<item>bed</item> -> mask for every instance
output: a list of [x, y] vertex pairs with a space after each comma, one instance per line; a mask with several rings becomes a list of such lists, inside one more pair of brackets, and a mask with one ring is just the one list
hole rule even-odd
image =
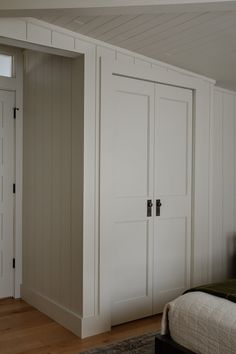
[[156, 337], [156, 353], [161, 354], [195, 353], [204, 354], [236, 354], [236, 279], [222, 283], [212, 284], [194, 288], [189, 290], [183, 295], [166, 305], [163, 313], [161, 334]]

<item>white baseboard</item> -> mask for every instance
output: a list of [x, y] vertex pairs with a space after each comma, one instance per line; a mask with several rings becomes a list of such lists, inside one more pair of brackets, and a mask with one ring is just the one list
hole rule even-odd
[[110, 331], [111, 327], [111, 321], [109, 316], [104, 316], [100, 315], [83, 318], [75, 313], [49, 298], [33, 290], [21, 285], [21, 296], [25, 301], [57, 322], [81, 338], [85, 338], [91, 336], [109, 331]]
[[96, 316], [88, 317], [82, 319], [81, 334], [81, 338], [85, 338], [91, 336], [92, 336], [106, 332], [110, 331], [111, 329], [111, 321], [110, 317], [106, 316], [98, 315]]
[[47, 297], [31, 289], [21, 286], [21, 297], [28, 303], [40, 311], [44, 313], [57, 322], [72, 332], [76, 335], [80, 337], [82, 336], [81, 330], [82, 326], [82, 318], [68, 309]]

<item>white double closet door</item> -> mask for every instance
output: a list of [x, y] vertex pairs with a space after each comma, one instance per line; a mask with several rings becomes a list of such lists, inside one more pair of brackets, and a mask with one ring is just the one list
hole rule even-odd
[[191, 185], [192, 163], [192, 94], [191, 90], [117, 76], [113, 76], [113, 94], [112, 111], [109, 118], [112, 127], [109, 151], [111, 155], [110, 177], [112, 181], [111, 201], [108, 215], [111, 226], [110, 230], [111, 246], [111, 264], [112, 321], [113, 325], [161, 312], [165, 303], [179, 295], [190, 285], [191, 241]]

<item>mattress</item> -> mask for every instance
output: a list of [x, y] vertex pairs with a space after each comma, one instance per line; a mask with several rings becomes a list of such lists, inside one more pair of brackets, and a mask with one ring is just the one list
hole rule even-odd
[[196, 353], [207, 354], [236, 354], [236, 304], [228, 300], [224, 299], [208, 294], [201, 292], [192, 292], [181, 296], [165, 306], [162, 321], [162, 335], [169, 334], [174, 341], [188, 349]]

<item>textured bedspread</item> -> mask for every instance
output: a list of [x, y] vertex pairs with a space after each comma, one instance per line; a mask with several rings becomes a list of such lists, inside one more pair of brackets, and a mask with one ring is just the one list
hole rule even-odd
[[192, 292], [181, 296], [165, 306], [162, 322], [162, 334], [166, 334], [170, 333], [172, 339], [181, 345], [196, 353], [207, 354], [236, 354], [236, 304], [228, 300], [204, 293], [200, 292]]

